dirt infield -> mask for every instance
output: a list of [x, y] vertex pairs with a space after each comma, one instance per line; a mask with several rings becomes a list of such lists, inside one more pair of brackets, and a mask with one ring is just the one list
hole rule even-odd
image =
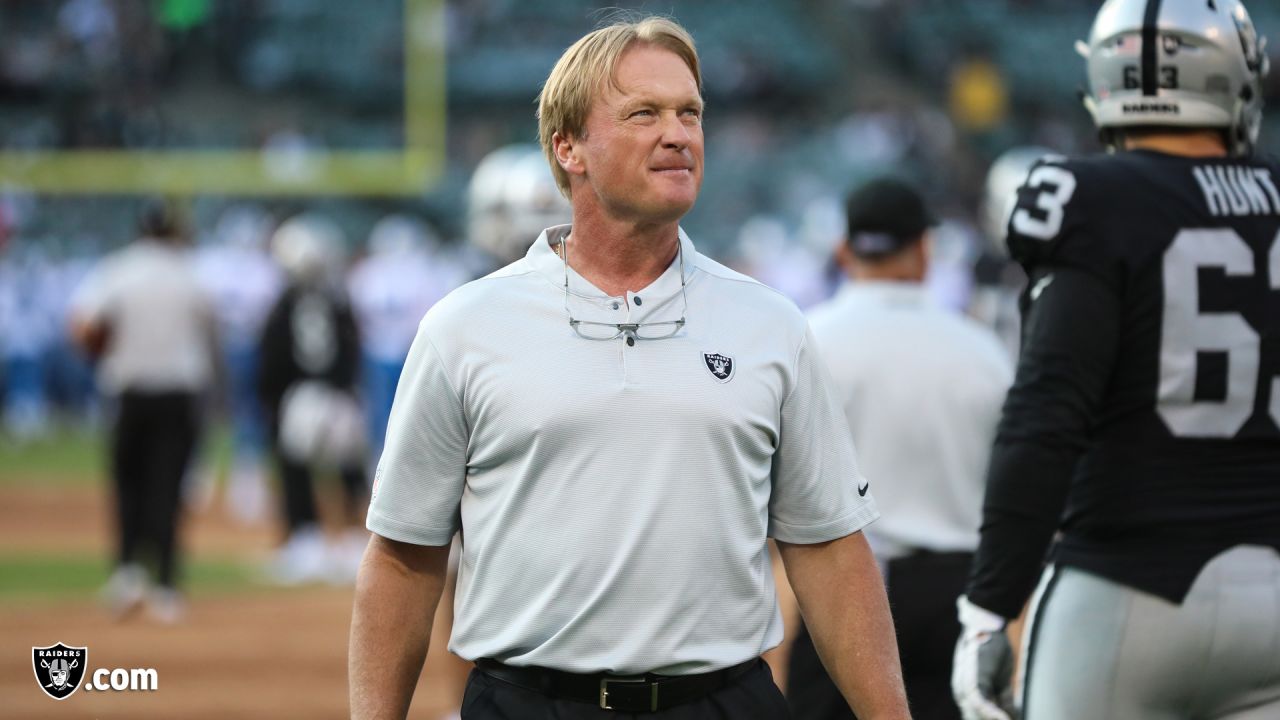
[[[5, 698], [3, 716], [15, 718], [210, 718], [341, 718], [347, 715], [346, 646], [350, 612], [350, 590], [316, 589], [297, 592], [193, 601], [187, 623], [167, 628], [143, 621], [114, 623], [93, 604], [62, 606], [56, 612], [36, 607], [5, 611], [0, 623], [4, 652], [0, 660], [0, 697]], [[89, 692], [82, 688], [64, 701], [49, 700], [35, 684], [29, 649], [34, 645], [46, 646], [58, 642], [89, 647], [88, 668], [156, 668], [159, 683], [155, 692]], [[411, 718], [443, 718], [457, 702], [431, 684], [442, 668], [440, 653], [434, 652], [417, 693]]]
[[[7, 600], [0, 608], [0, 716], [7, 718], [185, 718], [341, 718], [347, 716], [346, 654], [352, 590], [320, 586], [295, 589], [252, 587], [234, 593], [192, 594], [187, 621], [175, 626], [160, 626], [140, 615], [115, 623], [91, 596], [48, 600]], [[106, 557], [110, 527], [105, 492], [88, 489], [9, 487], [4, 488], [0, 509], [0, 548], [10, 554], [30, 552], [86, 553]], [[159, 689], [152, 692], [95, 692], [82, 689], [63, 701], [53, 701], [36, 686], [30, 648], [58, 643], [89, 648], [88, 668], [155, 668]], [[190, 556], [237, 556], [252, 564], [269, 556], [275, 540], [270, 528], [243, 529], [216, 512], [189, 518], [185, 534]], [[444, 651], [445, 639], [435, 639], [410, 717], [428, 720], [447, 717], [459, 703], [442, 678], [456, 677], [465, 666]]]
[[[0, 604], [0, 718], [150, 719], [305, 718], [316, 720], [347, 717], [346, 654], [352, 595], [351, 588], [317, 587], [285, 589], [251, 586], [231, 592], [193, 592], [186, 621], [176, 626], [160, 626], [140, 615], [116, 623], [89, 592], [45, 601], [10, 599]], [[0, 549], [9, 555], [31, 553], [78, 553], [107, 559], [111, 520], [104, 490], [86, 488], [9, 486], [0, 489]], [[61, 702], [50, 699], [36, 686], [30, 653], [31, 647], [58, 644], [89, 647], [88, 669], [153, 668], [157, 671], [158, 691], [106, 692], [81, 690]], [[189, 558], [239, 558], [251, 566], [269, 557], [277, 537], [270, 528], [242, 528], [216, 510], [187, 519], [184, 535]], [[439, 623], [409, 717], [421, 720], [443, 720], [456, 711], [467, 665], [447, 652], [443, 623]], [[776, 652], [768, 656], [780, 682], [785, 682], [783, 657]], [[784, 607], [792, 602], [783, 584]]]

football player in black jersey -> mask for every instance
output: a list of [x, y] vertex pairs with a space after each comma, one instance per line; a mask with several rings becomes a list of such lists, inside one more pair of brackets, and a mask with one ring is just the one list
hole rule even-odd
[[[1020, 708], [1028, 720], [1280, 719], [1280, 166], [1253, 156], [1261, 115], [1261, 81], [1268, 69], [1265, 51], [1243, 6], [1236, 0], [1108, 0], [1099, 11], [1088, 43], [1078, 45], [1087, 62], [1090, 90], [1085, 103], [1113, 154], [1088, 159], [1039, 162], [1021, 189], [1008, 229], [1008, 246], [1030, 277], [1020, 300], [1024, 321], [1017, 379], [1008, 396], [991, 461], [980, 545], [959, 616], [965, 629], [956, 650], [952, 688], [966, 718], [1008, 718]], [[1032, 591], [1020, 698], [1010, 698], [1010, 655], [1003, 625], [1021, 611]]]

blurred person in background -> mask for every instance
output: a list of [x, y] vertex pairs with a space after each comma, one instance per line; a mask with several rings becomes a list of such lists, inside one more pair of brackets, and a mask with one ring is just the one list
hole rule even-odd
[[1011, 148], [998, 156], [988, 169], [978, 218], [980, 228], [987, 242], [974, 267], [974, 290], [969, 309], [971, 315], [994, 330], [1005, 346], [1010, 357], [1017, 359], [1019, 341], [1018, 295], [1025, 283], [1026, 275], [1009, 255], [1006, 245], [1006, 230], [1018, 198], [1018, 190], [1025, 181], [1033, 165], [1040, 159], [1058, 156], [1051, 150], [1037, 145]]
[[830, 291], [826, 280], [827, 260], [818, 253], [813, 252], [789, 232], [784, 222], [777, 217], [761, 214], [750, 217], [738, 231], [736, 248], [736, 269], [781, 292], [803, 309], [828, 298]]
[[[1091, 157], [1041, 159], [1026, 177], [1009, 220], [1007, 245], [1029, 277], [1020, 301], [1024, 328], [1016, 378], [1004, 406], [988, 474], [980, 541], [965, 594], [956, 605], [964, 629], [955, 649], [953, 690], [966, 718], [1056, 720], [1103, 717], [1130, 720], [1269, 720], [1280, 717], [1280, 347], [1280, 163], [1254, 154], [1262, 120], [1262, 82], [1270, 69], [1264, 43], [1238, 0], [1109, 0], [1099, 10], [1087, 41], [1079, 42], [1091, 86], [1083, 101], [1110, 152]], [[1015, 686], [1006, 624], [1029, 604], [1019, 688]]]
[[104, 591], [104, 598], [115, 615], [122, 616], [145, 602], [152, 616], [163, 623], [181, 620], [185, 608], [179, 590], [179, 531], [181, 486], [201, 429], [201, 396], [212, 386], [216, 365], [216, 323], [210, 301], [199, 282], [185, 244], [187, 238], [184, 220], [175, 205], [153, 200], [142, 210], [138, 240], [104, 258], [89, 274], [72, 299], [69, 314], [71, 336], [98, 362], [98, 384], [114, 405], [114, 422], [109, 436], [111, 470], [116, 492], [117, 565]]
[[[196, 260], [199, 277], [213, 301], [218, 320], [226, 375], [221, 404], [231, 425], [231, 462], [225, 499], [233, 517], [242, 522], [253, 523], [265, 520], [271, 507], [264, 463], [267, 445], [267, 430], [256, 388], [259, 346], [263, 326], [283, 287], [283, 278], [278, 266], [267, 251], [267, 242], [273, 229], [273, 219], [264, 209], [250, 205], [236, 205], [226, 209], [217, 220], [209, 242], [198, 250]], [[202, 487], [212, 490], [216, 481], [216, 468], [209, 467], [201, 482]]]
[[422, 221], [406, 215], [394, 214], [383, 218], [373, 227], [368, 239], [368, 254], [353, 267], [348, 276], [347, 286], [360, 332], [363, 352], [362, 371], [370, 456], [376, 459], [382, 447], [395, 390], [419, 323], [433, 304], [467, 279], [463, 271], [442, 250], [438, 234]]
[[34, 241], [17, 241], [11, 243], [0, 264], [0, 359], [3, 363], [3, 427], [7, 435], [19, 441], [29, 441], [42, 436], [48, 431], [50, 416], [47, 360], [60, 332], [55, 323], [56, 314], [49, 304], [54, 278], [54, 269], [42, 247]]
[[[906, 689], [913, 717], [919, 720], [959, 720], [960, 714], [950, 694], [951, 653], [960, 630], [953, 607], [962, 592], [977, 541], [985, 470], [1001, 404], [1012, 377], [1012, 365], [991, 330], [934, 300], [925, 282], [930, 262], [930, 227], [935, 222], [918, 191], [897, 179], [876, 179], [859, 188], [847, 199], [847, 236], [836, 255], [849, 280], [832, 300], [808, 312], [814, 336], [834, 379], [864, 473], [879, 480], [875, 492], [883, 517], [864, 531], [884, 574], [898, 640]], [[847, 720], [854, 717], [820, 662], [808, 632], [801, 629], [791, 649], [787, 695], [795, 717], [810, 720]]]
[[[100, 419], [101, 408], [94, 385], [93, 369], [86, 356], [65, 330], [55, 333], [52, 346], [46, 356], [49, 393], [52, 402], [63, 411], [66, 421], [94, 426]], [[69, 323], [70, 301], [100, 256], [98, 237], [84, 234], [70, 238], [59, 244], [59, 251], [54, 257], [52, 279], [49, 283], [45, 301], [56, 328], [67, 328]]]
[[[358, 393], [361, 349], [358, 329], [341, 279], [346, 247], [341, 229], [329, 219], [315, 214], [302, 214], [285, 221], [272, 236], [272, 252], [287, 276], [287, 284], [262, 328], [257, 389], [267, 413], [282, 486], [281, 508], [287, 537], [268, 569], [272, 580], [285, 585], [322, 581], [351, 582], [368, 535], [359, 527], [367, 502], [365, 423]], [[336, 543], [327, 542], [317, 505], [314, 472], [336, 468], [341, 480], [343, 532]]]
[[462, 549], [451, 650], [476, 663], [461, 711], [464, 719], [625, 717], [644, 712], [655, 718], [776, 718], [788, 716], [786, 703], [759, 655], [783, 638], [766, 541], [774, 535], [818, 643], [847, 697], [866, 717], [908, 718], [889, 615], [878, 571], [860, 530], [877, 515], [800, 311], [785, 297], [704, 257], [678, 225], [699, 195], [703, 173], [702, 85], [698, 57], [689, 33], [670, 19], [650, 17], [600, 27], [565, 51], [544, 85], [539, 107], [540, 140], [559, 187], [572, 202], [573, 224], [543, 229], [518, 262], [456, 290], [432, 309], [418, 331], [393, 410], [367, 523], [374, 532], [357, 584], [349, 657], [352, 717], [405, 717], [428, 648], [452, 538], [461, 531]]

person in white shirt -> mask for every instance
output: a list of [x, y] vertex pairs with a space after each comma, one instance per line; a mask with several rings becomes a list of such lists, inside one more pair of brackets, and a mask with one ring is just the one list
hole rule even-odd
[[[963, 589], [978, 536], [986, 466], [1003, 398], [1012, 380], [1012, 364], [994, 333], [971, 319], [933, 303], [925, 283], [929, 267], [929, 228], [934, 222], [921, 196], [911, 186], [891, 178], [872, 181], [851, 194], [847, 206], [848, 235], [836, 254], [849, 279], [832, 300], [811, 310], [809, 317], [821, 354], [833, 374], [864, 473], [877, 480], [876, 495], [883, 517], [865, 531], [884, 572], [898, 636], [907, 693], [916, 720], [960, 718], [949, 689], [951, 650], [960, 631], [953, 605]], [[795, 716], [813, 720], [853, 718], [816, 657], [808, 633], [800, 632], [791, 653], [788, 694]]]
[[[110, 436], [111, 471], [116, 492], [117, 563], [104, 594], [113, 611], [122, 616], [146, 601], [153, 616], [164, 623], [180, 620], [184, 608], [178, 590], [178, 529], [181, 484], [199, 436], [201, 395], [212, 385], [215, 370], [216, 330], [213, 309], [187, 253], [182, 220], [171, 204], [149, 203], [142, 215], [140, 239], [105, 258], [87, 277], [72, 299], [69, 314], [72, 338], [98, 360], [98, 385], [115, 403], [115, 421]], [[150, 561], [155, 586], [151, 589], [144, 563]]]
[[783, 638], [766, 538], [775, 537], [803, 610], [845, 695], [864, 717], [894, 720], [908, 718], [889, 615], [878, 571], [861, 530], [878, 515], [802, 313], [783, 296], [702, 256], [678, 224], [697, 198], [703, 173], [702, 86], [693, 38], [672, 20], [652, 17], [597, 29], [567, 49], [540, 96], [540, 137], [559, 186], [573, 204], [573, 223], [544, 230], [522, 259], [449, 295], [430, 310], [419, 329], [397, 393], [366, 524], [373, 532], [357, 584], [348, 657], [353, 718], [405, 717], [421, 669], [454, 535], [462, 537], [451, 651], [476, 663], [461, 709], [462, 719], [648, 717], [658, 720], [771, 720], [787, 717], [787, 704], [758, 656]]

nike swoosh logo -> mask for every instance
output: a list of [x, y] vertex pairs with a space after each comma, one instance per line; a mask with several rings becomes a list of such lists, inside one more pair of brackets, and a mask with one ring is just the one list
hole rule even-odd
[[1034, 302], [1054, 279], [1054, 274], [1048, 274], [1036, 283], [1032, 288], [1030, 292], [1030, 299]]
[[869, 488], [869, 482], [858, 487], [857, 490], [859, 496], [865, 496]]

